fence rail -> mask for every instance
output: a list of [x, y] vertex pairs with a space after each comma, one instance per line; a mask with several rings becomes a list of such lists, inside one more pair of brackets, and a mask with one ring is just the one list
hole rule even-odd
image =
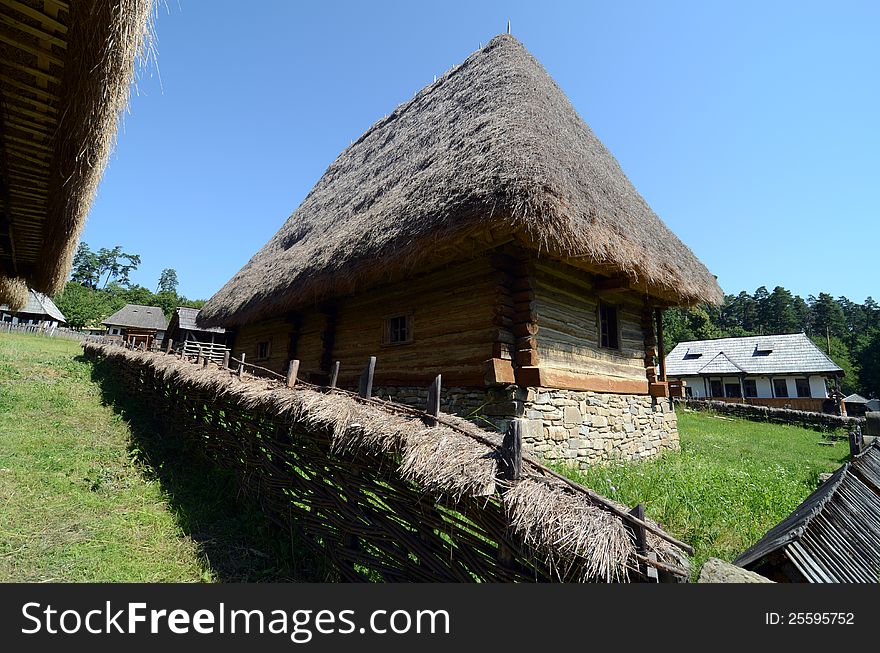
[[370, 397], [375, 357], [366, 363], [359, 393], [307, 384], [297, 379], [298, 361], [293, 361], [284, 376], [227, 356], [219, 365], [207, 356], [195, 361], [171, 350], [168, 355], [109, 345], [85, 343], [86, 356], [110, 367], [130, 394], [151, 406], [163, 432], [191, 438], [219, 464], [235, 472], [244, 492], [258, 500], [265, 514], [283, 529], [297, 531], [333, 562], [344, 579], [459, 581], [643, 580], [687, 577], [685, 551], [693, 551], [661, 530], [637, 510], [633, 513], [546, 468], [522, 450], [522, 422], [516, 421], [503, 439], [458, 418], [439, 413], [439, 377], [428, 412]]

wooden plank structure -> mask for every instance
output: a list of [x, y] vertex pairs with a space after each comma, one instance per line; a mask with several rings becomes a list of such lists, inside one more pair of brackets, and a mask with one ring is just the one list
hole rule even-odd
[[118, 116], [126, 104], [136, 59], [147, 41], [153, 0], [0, 0], [0, 304], [22, 305], [29, 287], [51, 296], [60, 290], [67, 276], [74, 249], [115, 137]]

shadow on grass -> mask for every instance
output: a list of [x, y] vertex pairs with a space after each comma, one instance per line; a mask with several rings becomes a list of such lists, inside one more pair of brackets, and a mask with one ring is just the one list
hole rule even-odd
[[271, 523], [253, 502], [240, 495], [232, 473], [217, 466], [183, 434], [163, 433], [147, 406], [127, 394], [109, 366], [101, 362], [93, 362], [91, 377], [101, 390], [102, 398], [128, 425], [132, 434], [131, 456], [141, 467], [145, 476], [159, 480], [180, 528], [198, 544], [215, 579], [222, 582], [322, 582], [336, 580], [331, 565], [300, 540]]

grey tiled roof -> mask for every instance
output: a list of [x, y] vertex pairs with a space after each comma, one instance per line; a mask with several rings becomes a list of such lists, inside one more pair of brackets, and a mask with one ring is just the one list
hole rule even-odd
[[167, 321], [161, 308], [153, 306], [146, 306], [133, 304], [129, 304], [101, 322], [108, 326], [118, 326], [148, 329], [165, 330], [167, 327]]
[[66, 322], [66, 318], [49, 297], [31, 289], [29, 290], [27, 302], [24, 308], [19, 311], [11, 311], [7, 304], [0, 305], [0, 311], [12, 313], [24, 313], [38, 315], [47, 315], [60, 322]]
[[179, 328], [182, 330], [191, 330], [207, 332], [225, 333], [225, 329], [218, 327], [201, 327], [196, 324], [196, 319], [199, 313], [199, 309], [186, 307], [177, 307], [176, 311], [178, 318]]
[[852, 403], [867, 404], [869, 400], [856, 393], [854, 393], [844, 398], [844, 403]]
[[796, 373], [839, 373], [843, 370], [832, 361], [803, 333], [782, 335], [746, 337], [684, 342], [678, 344], [666, 357], [666, 374], [672, 377], [706, 374], [744, 374], [759, 375]]
[[733, 564], [757, 571], [770, 559], [770, 566], [778, 566], [770, 556], [779, 552], [810, 582], [859, 582], [876, 584], [880, 570], [880, 547], [875, 546], [880, 536], [880, 447], [876, 442], [838, 470], [786, 518], [769, 531], [766, 535], [736, 559]]

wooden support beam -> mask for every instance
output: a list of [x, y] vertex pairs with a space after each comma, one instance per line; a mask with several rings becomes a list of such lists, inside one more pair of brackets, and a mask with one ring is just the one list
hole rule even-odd
[[621, 292], [630, 290], [630, 280], [625, 277], [613, 277], [606, 279], [598, 279], [593, 282], [594, 291], [599, 294]]
[[245, 365], [246, 357], [246, 353], [242, 351], [241, 357], [241, 361], [238, 370], [238, 378], [242, 378]]
[[286, 383], [287, 387], [294, 387], [297, 379], [297, 375], [299, 370], [300, 365], [300, 361], [296, 359], [290, 361], [287, 372]]
[[655, 315], [657, 339], [657, 353], [659, 368], [659, 381], [664, 382], [666, 381], [666, 373], [665, 352], [663, 328], [663, 309], [658, 307], [655, 310]]
[[173, 339], [169, 338], [166, 344], [165, 354], [169, 354], [171, 352], [173, 345]]
[[438, 374], [434, 380], [429, 386], [428, 391], [426, 413], [431, 416], [424, 419], [427, 426], [432, 427], [437, 425], [436, 419], [439, 415], [440, 409], [440, 402], [442, 383], [441, 375]]
[[376, 356], [371, 356], [360, 378], [359, 385], [359, 395], [363, 398], [371, 398], [372, 395], [373, 381], [376, 363]]
[[499, 477], [503, 480], [510, 482], [519, 480], [522, 475], [522, 442], [525, 425], [525, 419], [513, 419], [510, 423], [503, 439], [499, 460]]
[[229, 367], [230, 354], [230, 350], [227, 349], [224, 353], [224, 356], [222, 365], [222, 369], [228, 369]]
[[336, 388], [341, 363], [337, 360], [334, 364], [331, 374], [329, 388]]

